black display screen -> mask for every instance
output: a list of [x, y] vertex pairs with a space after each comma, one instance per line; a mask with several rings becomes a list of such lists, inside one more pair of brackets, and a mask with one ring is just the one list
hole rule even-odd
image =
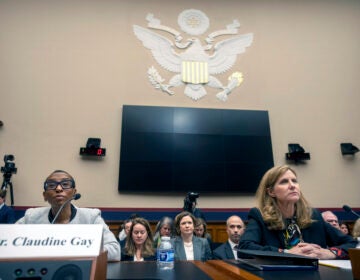
[[195, 191], [201, 193], [235, 193], [252, 194], [256, 191], [263, 173], [274, 165], [268, 111], [167, 107], [123, 105], [119, 176], [118, 192], [182, 193], [190, 191]]

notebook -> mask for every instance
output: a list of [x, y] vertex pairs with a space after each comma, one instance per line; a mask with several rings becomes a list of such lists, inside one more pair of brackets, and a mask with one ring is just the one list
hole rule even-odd
[[241, 266], [245, 266], [250, 267], [257, 270], [318, 270], [319, 261], [317, 258], [313, 258], [302, 256], [286, 253], [282, 253], [269, 251], [251, 250], [238, 250], [241, 254], [249, 256], [249, 258], [241, 258], [237, 260], [232, 260], [232, 263]]

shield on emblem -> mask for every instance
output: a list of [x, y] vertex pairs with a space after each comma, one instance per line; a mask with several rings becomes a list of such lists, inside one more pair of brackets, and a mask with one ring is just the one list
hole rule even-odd
[[208, 83], [208, 62], [202, 61], [182, 61], [182, 66], [181, 71], [182, 81], [186, 83], [197, 84], [204, 84]]

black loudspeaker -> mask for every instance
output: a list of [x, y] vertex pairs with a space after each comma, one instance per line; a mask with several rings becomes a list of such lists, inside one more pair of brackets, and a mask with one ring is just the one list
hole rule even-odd
[[358, 152], [359, 152], [359, 149], [351, 143], [342, 143], [340, 144], [341, 150], [342, 155], [353, 155]]
[[9, 260], [11, 259], [0, 260], [0, 279], [13, 280], [65, 280], [63, 279], [80, 280], [84, 279], [89, 280], [101, 280], [106, 279], [106, 275], [107, 255], [102, 254], [96, 258], [77, 258], [59, 259], [55, 258], [43, 259], [31, 259]]
[[39, 260], [37, 261], [9, 262], [0, 262], [0, 279], [9, 279], [7, 280], [16, 279], [16, 280], [23, 279], [47, 279], [52, 280], [75, 279], [91, 279], [90, 277], [92, 262], [91, 260], [80, 260], [76, 261], [72, 260], [54, 260], [50, 261], [46, 260], [41, 261]]
[[95, 149], [100, 148], [101, 144], [101, 139], [99, 138], [88, 138], [87, 142], [86, 147], [87, 148]]

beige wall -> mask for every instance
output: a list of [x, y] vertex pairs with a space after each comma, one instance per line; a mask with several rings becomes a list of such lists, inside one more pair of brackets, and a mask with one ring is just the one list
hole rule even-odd
[[[44, 205], [41, 193], [43, 180], [54, 169], [64, 169], [73, 174], [83, 196], [77, 205], [103, 207], [182, 207], [183, 196], [144, 196], [119, 194], [117, 188], [119, 161], [122, 104], [264, 110], [269, 110], [275, 164], [283, 164], [288, 142], [300, 143], [311, 155], [311, 161], [295, 166], [304, 192], [314, 207], [341, 207], [344, 203], [360, 208], [360, 153], [351, 160], [340, 155], [340, 142], [351, 142], [360, 147], [359, 119], [360, 89], [359, 69], [360, 32], [360, 1], [343, 0], [285, 1], [264, 0], [256, 1], [225, 0], [189, 1], [148, 0], [100, 1], [72, 1], [1, 0], [0, 7], [0, 118], [5, 124], [0, 130], [0, 155], [14, 154], [18, 173], [12, 176], [16, 206]], [[133, 34], [132, 25], [146, 26], [145, 16], [151, 11], [163, 24], [179, 30], [177, 17], [184, 9], [201, 9], [210, 19], [210, 28], [206, 34], [223, 28], [235, 18], [241, 22], [240, 34], [254, 32], [254, 42], [231, 69], [241, 71], [245, 78], [243, 84], [233, 92], [225, 104], [214, 97], [217, 91], [207, 88], [208, 95], [196, 102], [185, 96], [182, 87], [176, 88], [174, 97], [154, 89], [148, 82], [146, 71], [153, 64], [167, 81], [173, 75], [162, 69]], [[202, 208], [245, 208], [254, 206], [253, 196], [209, 197], [201, 196], [199, 203]], [[100, 137], [108, 155], [101, 161], [85, 160], [79, 156], [79, 148], [85, 146], [88, 137]], [[225, 82], [229, 73], [216, 77]]]

